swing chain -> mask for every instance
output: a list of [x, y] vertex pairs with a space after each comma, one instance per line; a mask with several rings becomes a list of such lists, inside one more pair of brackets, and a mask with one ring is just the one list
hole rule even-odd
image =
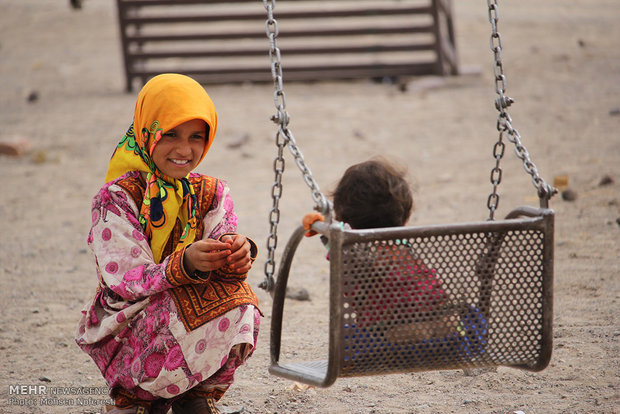
[[265, 271], [266, 279], [259, 286], [267, 291], [272, 291], [275, 283], [273, 277], [275, 270], [275, 252], [277, 245], [277, 229], [280, 217], [279, 203], [282, 193], [282, 176], [284, 171], [285, 163], [283, 152], [286, 145], [292, 154], [305, 182], [311, 190], [312, 197], [316, 205], [315, 209], [328, 216], [330, 208], [326, 198], [320, 189], [310, 170], [306, 164], [302, 153], [297, 144], [292, 132], [288, 127], [290, 118], [286, 108], [286, 97], [284, 92], [281, 59], [281, 52], [277, 45], [277, 39], [279, 32], [278, 23], [274, 16], [273, 10], [275, 6], [276, 0], [262, 0], [268, 15], [266, 22], [266, 34], [269, 40], [270, 48], [269, 52], [272, 76], [274, 83], [274, 103], [277, 113], [270, 119], [279, 126], [276, 136], [276, 143], [278, 151], [274, 164], [275, 181], [272, 187], [272, 197], [273, 205], [269, 214], [270, 232], [267, 241], [268, 256], [265, 265]]
[[500, 163], [505, 151], [504, 137], [515, 146], [516, 155], [522, 160], [525, 171], [532, 177], [532, 182], [538, 192], [541, 207], [548, 208], [548, 201], [558, 190], [546, 183], [541, 177], [527, 150], [521, 141], [520, 133], [512, 126], [512, 120], [506, 109], [515, 101], [506, 95], [506, 81], [501, 54], [502, 48], [502, 41], [501, 36], [497, 29], [498, 18], [498, 0], [487, 0], [489, 21], [492, 27], [492, 33], [490, 37], [490, 46], [494, 56], [495, 91], [498, 96], [495, 101], [495, 106], [499, 113], [496, 127], [499, 133], [498, 139], [493, 148], [493, 156], [497, 162], [491, 171], [490, 180], [493, 186], [492, 191], [487, 200], [487, 206], [490, 212], [489, 220], [493, 220], [499, 203], [499, 194], [497, 190], [502, 178], [502, 171], [500, 167]]
[[277, 155], [274, 161], [275, 180], [272, 186], [271, 192], [273, 203], [272, 208], [269, 213], [270, 231], [267, 241], [268, 257], [266, 261], [264, 270], [266, 277], [264, 281], [259, 284], [260, 287], [269, 292], [273, 291], [275, 284], [273, 276], [275, 272], [275, 252], [278, 240], [277, 235], [277, 229], [280, 218], [279, 201], [282, 195], [283, 188], [282, 185], [282, 178], [285, 166], [285, 160], [283, 154], [286, 143], [279, 131], [276, 136], [276, 144], [278, 148]]

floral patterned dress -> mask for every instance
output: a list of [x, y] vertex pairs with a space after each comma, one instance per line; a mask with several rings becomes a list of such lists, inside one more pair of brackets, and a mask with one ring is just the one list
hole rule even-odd
[[[104, 186], [94, 198], [92, 208], [92, 227], [87, 241], [95, 257], [99, 284], [93, 298], [83, 309], [76, 339], [77, 344], [92, 357], [111, 389], [111, 395], [116, 398], [121, 395], [146, 401], [165, 399], [171, 401], [191, 389], [210, 389], [217, 400], [232, 383], [235, 369], [251, 355], [256, 345], [260, 316], [256, 297], [246, 280], [246, 274], [227, 273], [221, 270], [199, 275], [188, 275], [182, 265], [184, 249], [175, 249], [181, 233], [180, 222], [170, 236], [161, 263], [154, 263], [153, 255], [138, 218], [146, 184], [139, 172], [130, 172]], [[197, 197], [198, 211], [202, 220], [197, 229], [197, 238], [217, 238], [236, 231], [237, 220], [226, 183], [214, 178], [192, 173], [189, 180]], [[253, 259], [257, 255], [256, 246], [251, 240]]]

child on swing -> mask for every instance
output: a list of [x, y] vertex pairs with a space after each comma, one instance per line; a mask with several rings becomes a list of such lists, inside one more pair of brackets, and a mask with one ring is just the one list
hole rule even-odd
[[[332, 195], [335, 218], [343, 228], [362, 229], [405, 226], [413, 210], [413, 200], [405, 169], [395, 165], [380, 157], [377, 157], [349, 167], [341, 178]], [[432, 269], [428, 269], [419, 259], [412, 258], [411, 263], [399, 263], [395, 256], [400, 256], [407, 247], [403, 245], [394, 246], [378, 245], [374, 255], [371, 266], [386, 265], [394, 270], [382, 277], [382, 285], [392, 285], [397, 291], [391, 300], [371, 292], [360, 293], [355, 296], [363, 296], [368, 300], [384, 304], [389, 312], [393, 312], [401, 301], [410, 302], [408, 312], [416, 310], [428, 312], [441, 308], [448, 300], [439, 280]], [[413, 332], [420, 340], [445, 332], [437, 332], [437, 323], [418, 323]], [[406, 327], [396, 327], [387, 330], [386, 336], [390, 342], [400, 342], [406, 339], [404, 335], [411, 334]], [[357, 309], [357, 327], [369, 327], [375, 322], [376, 316]], [[316, 220], [324, 221], [321, 213], [308, 213], [302, 221], [308, 237], [316, 234], [309, 228]]]
[[[466, 331], [470, 327], [463, 324], [464, 319], [454, 309], [439, 277], [419, 259], [404, 239], [391, 244], [379, 242], [365, 254], [368, 265], [378, 269], [379, 289], [357, 289], [350, 298], [357, 328], [366, 329], [375, 327], [380, 318], [391, 322], [378, 329], [384, 333], [385, 341], [390, 344], [444, 343], [444, 348], [459, 349], [461, 353], [465, 347], [471, 348]], [[333, 193], [333, 203], [335, 218], [343, 228], [362, 229], [405, 226], [413, 210], [413, 199], [404, 168], [398, 167], [379, 157], [348, 167]], [[320, 213], [309, 213], [301, 221], [309, 237], [316, 234], [311, 228], [313, 222], [325, 220]], [[373, 303], [372, 312], [367, 311], [366, 303]], [[387, 318], [378, 316], [378, 312], [387, 312]], [[472, 320], [468, 310], [464, 316]]]
[[95, 257], [98, 285], [93, 298], [84, 308], [75, 341], [95, 362], [108, 384], [115, 405], [103, 408], [106, 413], [167, 413], [171, 407], [174, 414], [191, 413], [220, 413], [215, 405], [233, 382], [235, 370], [249, 358], [255, 349], [260, 319], [257, 298], [245, 279], [258, 252], [255, 243], [245, 236], [236, 233], [237, 221], [228, 187], [224, 181], [192, 172], [205, 156], [213, 142], [217, 126], [217, 115], [214, 105], [202, 86], [188, 76], [164, 73], [149, 80], [138, 95], [132, 124], [116, 148], [109, 164], [105, 185], [94, 198], [92, 206], [92, 223], [88, 243]]

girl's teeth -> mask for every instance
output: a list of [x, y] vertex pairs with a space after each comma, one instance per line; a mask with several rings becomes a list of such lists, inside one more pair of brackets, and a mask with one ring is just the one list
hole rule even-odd
[[190, 161], [184, 160], [170, 160], [174, 163], [178, 165], [184, 165], [188, 163]]

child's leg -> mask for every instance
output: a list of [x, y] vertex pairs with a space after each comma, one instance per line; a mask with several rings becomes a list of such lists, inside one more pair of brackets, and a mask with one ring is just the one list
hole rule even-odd
[[[123, 330], [115, 336], [110, 335], [103, 340], [91, 345], [80, 345], [94, 359], [111, 388], [111, 395], [118, 408], [127, 408], [131, 406], [141, 406], [149, 409], [149, 413], [163, 412], [163, 403], [170, 404], [178, 399], [187, 388], [198, 386], [204, 382], [205, 389], [216, 400], [220, 398], [232, 383], [234, 370], [250, 356], [256, 344], [260, 320], [260, 312], [252, 306], [253, 313], [248, 313], [246, 318], [252, 320], [253, 330], [241, 332], [243, 325], [241, 316], [246, 313], [237, 309], [232, 320], [236, 321], [231, 329], [236, 335], [232, 338], [243, 337], [246, 341], [229, 348], [225, 363], [205, 380], [198, 371], [203, 366], [195, 363], [193, 371], [187, 364], [186, 356], [180, 352], [179, 343], [170, 330], [169, 321], [176, 312], [170, 296], [162, 294], [152, 297], [146, 309], [135, 316]], [[169, 372], [173, 371], [185, 375], [181, 386], [177, 386]], [[168, 395], [152, 394], [152, 389], [168, 391]], [[213, 332], [221, 332], [216, 323], [212, 328]], [[218, 357], [217, 364], [224, 358]]]
[[237, 368], [243, 364], [252, 354], [256, 346], [258, 336], [260, 321], [260, 313], [256, 308], [254, 311], [254, 330], [253, 332], [254, 342], [253, 346], [247, 343], [238, 344], [232, 347], [225, 363], [211, 376], [184, 394], [182, 398], [214, 398], [217, 402], [234, 382], [234, 374]]
[[216, 401], [220, 399], [232, 384], [234, 381], [234, 374], [237, 368], [245, 362], [252, 353], [254, 348], [247, 344], [238, 344], [231, 349], [228, 359], [222, 367], [212, 376], [201, 383], [189, 392], [193, 392], [202, 397], [214, 398]]
[[233, 346], [226, 361], [218, 371], [213, 375], [182, 395], [179, 399], [172, 404], [173, 413], [177, 414], [192, 413], [203, 413], [216, 414], [220, 413], [215, 404], [225, 393], [234, 381], [234, 374], [237, 368], [241, 365], [251, 356], [256, 345], [256, 341], [258, 337], [258, 330], [260, 322], [260, 314], [256, 309], [255, 314], [254, 333], [254, 346], [244, 343]]

